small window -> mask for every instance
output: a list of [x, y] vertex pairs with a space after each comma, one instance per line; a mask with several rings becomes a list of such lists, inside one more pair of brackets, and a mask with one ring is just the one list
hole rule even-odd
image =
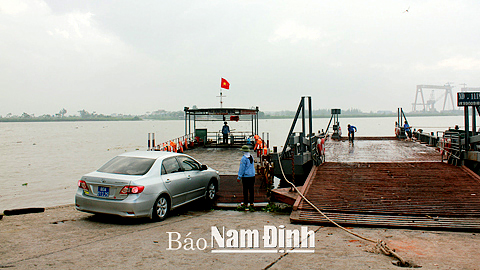
[[198, 170], [202, 169], [201, 168], [200, 164], [194, 160], [190, 158], [182, 156], [181, 155], [178, 159], [182, 166], [185, 171]]
[[180, 168], [178, 163], [176, 159], [174, 158], [167, 158], [169, 159], [165, 159], [162, 164], [162, 174], [166, 174], [178, 172], [180, 171]]

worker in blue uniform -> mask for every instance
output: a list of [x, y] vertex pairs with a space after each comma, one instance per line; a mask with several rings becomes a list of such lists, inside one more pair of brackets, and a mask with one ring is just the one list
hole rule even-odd
[[247, 208], [249, 202], [250, 206], [250, 210], [254, 210], [254, 193], [255, 173], [255, 169], [253, 156], [250, 153], [250, 149], [248, 145], [243, 145], [240, 151], [243, 151], [243, 155], [241, 159], [238, 174], [237, 182], [242, 181], [243, 187], [243, 191], [244, 201], [241, 206], [243, 208]]
[[412, 139], [412, 135], [411, 126], [410, 127], [407, 121], [404, 122], [404, 127], [407, 137], [407, 139], [411, 140]]
[[353, 143], [352, 144], [353, 146], [354, 142], [354, 133], [357, 132], [357, 128], [355, 126], [348, 124], [347, 126], [348, 134], [348, 138], [349, 142]]
[[227, 124], [227, 122], [224, 122], [224, 126], [222, 128], [223, 140], [223, 144], [228, 144], [228, 136], [230, 132], [230, 128]]

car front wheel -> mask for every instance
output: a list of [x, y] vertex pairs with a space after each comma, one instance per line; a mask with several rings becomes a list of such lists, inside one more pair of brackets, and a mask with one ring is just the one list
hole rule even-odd
[[211, 181], [208, 185], [207, 188], [206, 197], [207, 201], [211, 202], [214, 201], [215, 197], [216, 197], [217, 187], [215, 182]]
[[152, 214], [152, 219], [155, 220], [159, 221], [164, 220], [169, 212], [169, 204], [168, 200], [166, 196], [160, 196], [156, 201], [153, 207]]

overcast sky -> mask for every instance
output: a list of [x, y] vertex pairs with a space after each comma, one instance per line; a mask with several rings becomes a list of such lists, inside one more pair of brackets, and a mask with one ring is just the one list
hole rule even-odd
[[[83, 109], [103, 113], [141, 114], [161, 109], [175, 111], [195, 105], [201, 108], [219, 106], [220, 81], [223, 76], [230, 82], [230, 90], [224, 90], [224, 107], [245, 107], [258, 106], [263, 111], [296, 110], [301, 96], [312, 96], [313, 108], [357, 108], [363, 111], [392, 110], [402, 106], [407, 112], [411, 110], [417, 84], [443, 85], [452, 81], [457, 92], [465, 82], [468, 87], [480, 87], [480, 1], [476, 0], [394, 0], [280, 1], [226, 0], [176, 1], [22, 0], [0, 0], [0, 115], [30, 113], [37, 115], [58, 113], [63, 107], [72, 115]], [[429, 89], [425, 94], [427, 99], [431, 94]], [[443, 93], [437, 90], [437, 98]], [[444, 105], [437, 103], [437, 109]]]

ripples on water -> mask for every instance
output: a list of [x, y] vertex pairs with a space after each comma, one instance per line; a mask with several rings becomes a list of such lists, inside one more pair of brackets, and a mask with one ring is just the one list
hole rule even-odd
[[[184, 135], [185, 125], [183, 120], [173, 121], [92, 122], [55, 122], [33, 123], [0, 123], [0, 159], [1, 173], [0, 184], [2, 188], [0, 192], [0, 212], [6, 209], [29, 207], [46, 207], [73, 203], [77, 182], [83, 174], [93, 171], [114, 156], [127, 151], [146, 150], [148, 132], [155, 132], [157, 143]], [[393, 136], [395, 117], [382, 118], [340, 118], [341, 127], [345, 132], [347, 123], [354, 125], [358, 128], [357, 136]], [[275, 120], [259, 120], [259, 132], [269, 133], [270, 146], [283, 146], [293, 119], [277, 119]], [[441, 131], [456, 124], [463, 126], [463, 116], [455, 116], [451, 117], [413, 117], [408, 120], [413, 127], [422, 128], [427, 131]], [[201, 122], [196, 127], [207, 127], [209, 131], [220, 131], [222, 122]], [[313, 119], [313, 126], [314, 131], [326, 128], [330, 119]], [[232, 129], [241, 130], [252, 130], [248, 122], [228, 122]], [[301, 122], [298, 121], [296, 130], [301, 130]]]

